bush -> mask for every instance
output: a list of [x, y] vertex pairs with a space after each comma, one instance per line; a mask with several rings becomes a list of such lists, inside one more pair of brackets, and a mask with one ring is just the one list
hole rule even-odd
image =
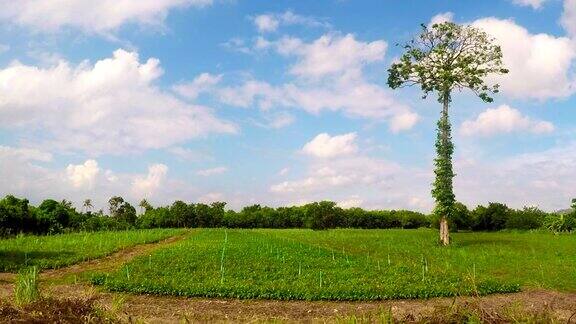
[[326, 229], [330, 228], [334, 228], [342, 226], [344, 218], [343, 217], [343, 211], [341, 208], [337, 207], [335, 202], [329, 201], [322, 201], [308, 204], [304, 206], [305, 210], [306, 223], [307, 227], [316, 230]]
[[576, 230], [576, 213], [574, 211], [568, 214], [551, 214], [545, 217], [543, 223], [543, 227], [551, 231], [556, 233], [561, 232], [571, 232]]
[[479, 206], [472, 211], [472, 216], [473, 222], [472, 229], [474, 230], [495, 231], [504, 229], [507, 221], [511, 214], [511, 210], [504, 204], [491, 202], [487, 207]]
[[515, 210], [510, 212], [505, 226], [508, 229], [518, 229], [525, 230], [541, 228], [543, 224], [544, 220], [548, 214], [545, 212], [535, 207], [525, 207], [521, 210]]

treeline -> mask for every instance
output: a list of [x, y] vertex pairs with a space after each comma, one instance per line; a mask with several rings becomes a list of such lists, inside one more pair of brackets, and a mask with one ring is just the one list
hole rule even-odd
[[[155, 208], [144, 200], [139, 204], [142, 213], [138, 214], [136, 208], [119, 196], [109, 199], [108, 214], [103, 211], [92, 212], [90, 200], [85, 201], [82, 211], [76, 210], [69, 201], [56, 201], [48, 198], [38, 206], [31, 205], [27, 199], [22, 199], [9, 195], [0, 200], [0, 235], [4, 236], [22, 233], [47, 234], [80, 231], [120, 230], [133, 228], [204, 227], [253, 228], [308, 228], [316, 230], [334, 228], [358, 228], [371, 229], [437, 227], [438, 221], [431, 216], [409, 210], [366, 210], [359, 208], [342, 209], [330, 201], [315, 202], [300, 206], [274, 208], [257, 205], [248, 206], [239, 211], [225, 210], [226, 202], [216, 202], [209, 204], [176, 201], [172, 205]], [[576, 230], [576, 213], [574, 209], [566, 213], [548, 213], [535, 208], [512, 209], [503, 204], [493, 203], [470, 210], [465, 205], [457, 203], [450, 218], [450, 225], [453, 230], [496, 231], [506, 229], [518, 229], [523, 230], [544, 228], [557, 232], [567, 232]]]

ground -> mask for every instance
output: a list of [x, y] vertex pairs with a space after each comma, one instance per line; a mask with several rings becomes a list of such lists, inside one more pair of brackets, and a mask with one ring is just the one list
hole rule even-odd
[[[40, 285], [44, 296], [49, 296], [58, 300], [93, 301], [113, 318], [122, 321], [131, 321], [137, 319], [152, 323], [179, 322], [183, 320], [196, 321], [265, 321], [273, 319], [291, 321], [331, 321], [339, 320], [348, 321], [358, 319], [365, 321], [377, 321], [391, 315], [396, 319], [412, 322], [424, 319], [428, 321], [436, 319], [460, 321], [462, 310], [473, 310], [479, 319], [488, 322], [505, 322], [513, 319], [522, 320], [522, 316], [529, 316], [533, 320], [566, 322], [571, 320], [576, 322], [576, 293], [531, 288], [518, 293], [493, 295], [478, 297], [435, 298], [424, 300], [355, 301], [283, 301], [191, 298], [167, 296], [139, 295], [107, 292], [88, 284], [86, 279], [89, 273], [97, 271], [114, 271], [137, 256], [148, 255], [155, 250], [176, 244], [194, 233], [189, 232], [156, 243], [144, 244], [125, 249], [100, 259], [84, 262], [71, 266], [42, 272], [40, 276]], [[11, 299], [14, 274], [2, 273], [0, 277], [0, 297], [5, 300]]]

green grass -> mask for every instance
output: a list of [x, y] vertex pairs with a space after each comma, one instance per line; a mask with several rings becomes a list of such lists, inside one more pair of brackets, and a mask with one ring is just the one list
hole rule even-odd
[[104, 256], [124, 248], [139, 244], [153, 242], [182, 233], [181, 229], [156, 229], [152, 230], [141, 230], [63, 234], [47, 236], [21, 236], [9, 239], [0, 240], [0, 271], [9, 271], [13, 272], [31, 266], [36, 266], [40, 269], [56, 268]]
[[322, 231], [300, 230], [239, 230], [205, 229], [172, 247], [158, 250], [149, 256], [136, 258], [118, 271], [110, 274], [100, 274], [93, 277], [93, 282], [114, 291], [192, 296], [245, 298], [325, 300], [367, 300], [485, 294], [517, 291], [522, 287], [540, 287], [571, 291], [576, 291], [576, 235], [554, 235], [546, 233], [457, 233], [453, 235], [454, 244], [446, 249], [437, 245], [437, 232], [432, 230], [340, 230]]

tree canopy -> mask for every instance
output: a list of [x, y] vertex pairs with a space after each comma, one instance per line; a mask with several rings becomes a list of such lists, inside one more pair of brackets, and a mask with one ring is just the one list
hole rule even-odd
[[429, 27], [423, 24], [421, 33], [416, 37], [404, 45], [405, 51], [397, 63], [393, 63], [389, 71], [388, 85], [394, 89], [405, 86], [419, 85], [424, 93], [423, 98], [427, 97], [430, 92], [438, 92], [440, 101], [453, 90], [470, 89], [486, 102], [492, 102], [491, 94], [499, 92], [499, 84], [486, 84], [485, 77], [491, 74], [503, 74], [509, 71], [503, 67], [501, 47], [493, 43], [494, 39], [480, 29], [467, 25], [460, 25], [450, 22], [445, 22]]

